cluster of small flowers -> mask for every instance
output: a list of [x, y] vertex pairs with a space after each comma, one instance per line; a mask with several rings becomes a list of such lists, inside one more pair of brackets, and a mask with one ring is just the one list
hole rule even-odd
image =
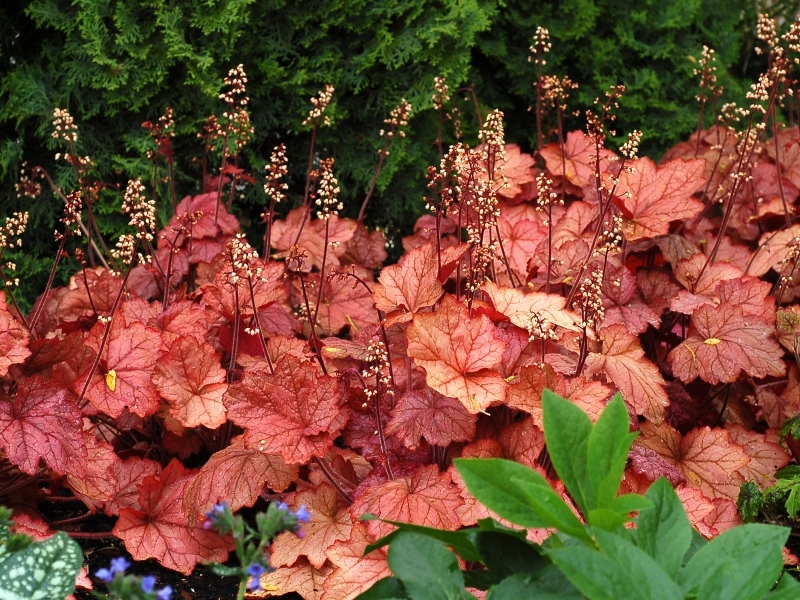
[[770, 90], [772, 83], [771, 78], [769, 73], [762, 73], [759, 77], [758, 81], [750, 86], [750, 91], [747, 91], [746, 98], [751, 101], [750, 110], [764, 114], [766, 113], [766, 109], [763, 104], [769, 102]]
[[539, 339], [557, 341], [559, 338], [554, 329], [552, 324], [546, 316], [537, 311], [531, 311], [526, 328], [529, 335], [529, 342]]
[[[537, 27], [536, 31], [533, 38], [533, 45], [530, 46], [530, 51], [535, 54], [535, 60], [538, 65], [542, 66], [546, 64], [546, 60], [542, 56], [551, 50], [552, 46], [548, 29], [541, 27]], [[534, 60], [534, 56], [529, 56], [528, 61]]]
[[[619, 107], [619, 99], [625, 92], [625, 85], [612, 86], [606, 94], [606, 102], [601, 106], [603, 116], [599, 117], [590, 110], [586, 110], [587, 133], [590, 138], [592, 143], [599, 147], [603, 147], [605, 143], [606, 135], [609, 134], [613, 137], [617, 133], [613, 130], [606, 130], [605, 121], [612, 122], [616, 120], [616, 116], [612, 111]], [[594, 102], [598, 106], [602, 105], [600, 99], [596, 98]]]
[[[79, 190], [75, 190], [66, 195], [66, 199], [63, 216], [60, 221], [65, 227], [64, 232], [69, 235], [81, 236], [81, 228], [73, 226], [81, 222], [82, 202], [82, 192]], [[57, 242], [60, 242], [64, 234], [56, 230], [54, 234]]]
[[443, 110], [444, 104], [450, 100], [449, 88], [444, 77], [434, 77], [434, 89], [435, 91], [432, 97], [433, 106], [435, 110]]
[[468, 287], [469, 292], [473, 293], [480, 288], [486, 278], [487, 270], [489, 266], [494, 260], [497, 253], [497, 249], [498, 245], [496, 241], [489, 242], [473, 246], [471, 252], [471, 265], [469, 282]]
[[629, 133], [627, 141], [620, 147], [620, 154], [628, 160], [633, 160], [637, 158], [639, 146], [643, 133], [639, 130], [635, 130]]
[[6, 217], [5, 224], [0, 230], [0, 249], [12, 247], [22, 247], [21, 235], [25, 232], [29, 219], [29, 213], [27, 212], [14, 212], [10, 217]]
[[41, 194], [42, 188], [41, 184], [36, 180], [44, 177], [39, 169], [31, 169], [27, 167], [27, 163], [23, 161], [20, 173], [20, 178], [15, 187], [17, 192], [17, 198], [27, 197], [33, 199], [37, 197]]
[[[778, 40], [775, 22], [768, 14], [760, 13], [758, 17], [756, 29], [756, 37], [760, 40], [765, 43], [768, 52], [777, 46]], [[755, 47], [755, 51], [757, 54], [761, 54], [763, 50], [759, 47]]]
[[140, 179], [129, 180], [123, 199], [122, 206], [122, 213], [130, 216], [129, 225], [137, 229], [136, 237], [140, 240], [153, 241], [156, 225], [156, 208], [155, 201], [151, 199], [147, 200], [144, 195], [145, 188]]
[[[286, 198], [285, 191], [288, 190], [288, 185], [281, 180], [288, 174], [286, 151], [286, 146], [282, 143], [273, 149], [267, 169], [266, 182], [264, 185], [264, 191], [275, 203], [279, 203]], [[263, 219], [265, 214], [261, 214]]]
[[247, 241], [243, 234], [238, 233], [226, 244], [226, 254], [225, 263], [229, 269], [228, 277], [231, 284], [235, 286], [242, 286], [245, 281], [254, 281], [262, 278], [262, 267], [253, 268], [253, 264], [258, 258], [258, 254]]
[[[800, 21], [795, 21], [790, 27], [790, 29], [780, 38], [787, 44], [788, 50], [796, 53], [800, 53]], [[791, 60], [796, 64], [800, 64], [800, 58], [795, 57]]]
[[[149, 132], [151, 137], [157, 141], [174, 137], [174, 127], [173, 108], [167, 107], [164, 114], [158, 120], [156, 124], [146, 121], [142, 123], [142, 127]], [[152, 159], [155, 153], [150, 149], [146, 154], [148, 159]]]
[[108, 585], [113, 598], [121, 600], [130, 600], [134, 598], [145, 600], [170, 600], [173, 590], [169, 585], [156, 590], [156, 577], [148, 575], [140, 578], [132, 575], [125, 576], [125, 572], [132, 564], [123, 557], [119, 557], [111, 560], [110, 568], [100, 568], [94, 575]]
[[[549, 208], [554, 205], [563, 205], [563, 200], [559, 198], [558, 194], [552, 191], [553, 181], [548, 178], [543, 171], [537, 175], [536, 179], [537, 191], [536, 210], [542, 212], [547, 212]], [[549, 225], [549, 221], [545, 220], [543, 225]]]
[[316, 126], [322, 124], [326, 126], [330, 126], [330, 120], [328, 116], [323, 116], [324, 113], [331, 101], [335, 88], [328, 84], [325, 89], [319, 92], [317, 97], [312, 97], [310, 100], [314, 108], [308, 113], [308, 117], [301, 123], [305, 126]]
[[574, 83], [567, 75], [560, 79], [556, 76], [546, 75], [541, 78], [541, 88], [544, 93], [543, 98], [544, 102], [550, 106], [565, 112], [567, 108], [566, 100], [569, 99], [570, 91], [579, 87], [578, 83]]
[[[383, 341], [379, 340], [370, 340], [367, 350], [367, 354], [365, 360], [367, 363], [367, 368], [361, 371], [361, 375], [364, 380], [374, 377], [378, 378], [378, 384], [385, 387], [389, 395], [395, 394], [391, 388], [391, 379], [388, 373], [389, 360], [389, 356]], [[378, 387], [373, 388], [366, 385], [364, 390], [368, 400], [370, 400], [378, 394]], [[363, 407], [366, 408], [366, 402]]]
[[338, 211], [343, 210], [343, 204], [338, 199], [340, 188], [332, 170], [334, 162], [333, 158], [320, 160], [320, 178], [317, 190], [315, 205], [321, 207], [317, 213], [317, 217], [322, 220], [327, 220], [331, 214], [338, 215]]
[[617, 214], [612, 216], [610, 224], [608, 221], [604, 222], [603, 229], [598, 239], [597, 247], [595, 251], [595, 255], [609, 254], [619, 250], [622, 244], [623, 239], [622, 228], [623, 224], [621, 215]]
[[[440, 211], [443, 215], [456, 200], [461, 191], [459, 186], [458, 167], [460, 158], [466, 151], [462, 143], [451, 145], [447, 154], [442, 158], [438, 172], [433, 166], [429, 166], [427, 173], [428, 182], [427, 187], [433, 191], [433, 197], [426, 197], [426, 210]], [[440, 197], [438, 203], [436, 197]]]
[[232, 106], [234, 105], [243, 106], [248, 105], [249, 99], [245, 94], [246, 90], [247, 77], [242, 64], [240, 64], [230, 70], [224, 80], [224, 84], [230, 88], [217, 97]]
[[[384, 123], [390, 127], [388, 131], [381, 129], [379, 133], [381, 137], [385, 135], [390, 141], [396, 133], [401, 137], [405, 137], [405, 131], [399, 128], [407, 126], [412, 110], [412, 105], [402, 98], [400, 104], [390, 112], [390, 118], [384, 119]], [[385, 155], [389, 155], [388, 150]]]
[[605, 316], [605, 311], [602, 298], [603, 269], [597, 267], [590, 275], [584, 278], [579, 287], [573, 306], [580, 314], [582, 322], [578, 325], [584, 328], [592, 328], [603, 321]]
[[701, 92], [695, 97], [699, 102], [710, 97], [719, 97], [724, 91], [723, 87], [716, 87], [717, 79], [717, 71], [715, 51], [710, 47], [703, 45], [699, 66], [693, 70], [693, 74], [700, 77], [699, 85]]
[[[133, 260], [137, 244], [134, 236], [128, 234], [124, 234], [119, 237], [114, 249], [110, 250], [112, 257], [123, 265], [130, 266], [133, 264]], [[113, 275], [118, 276], [122, 273], [118, 271], [112, 270]]]
[[77, 142], [77, 127], [74, 123], [73, 119], [66, 109], [56, 108], [54, 111], [54, 119], [52, 123], [54, 130], [51, 135], [55, 139], [62, 139], [70, 143]]

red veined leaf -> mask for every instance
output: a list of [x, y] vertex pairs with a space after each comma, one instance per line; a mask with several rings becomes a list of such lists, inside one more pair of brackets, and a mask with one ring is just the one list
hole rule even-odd
[[704, 207], [703, 203], [692, 196], [705, 184], [705, 159], [693, 159], [689, 160], [677, 159], [657, 167], [651, 159], [645, 157], [630, 161], [619, 175], [619, 180], [613, 200], [615, 205], [628, 211], [623, 221], [623, 231], [628, 241], [634, 241], [641, 238], [652, 238], [669, 233], [670, 222], [678, 220], [688, 220], [697, 215]]
[[583, 187], [594, 182], [598, 153], [601, 173], [607, 170], [614, 153], [601, 147], [598, 152], [596, 146], [589, 136], [580, 131], [568, 132], [562, 156], [561, 146], [557, 143], [548, 144], [542, 148], [540, 154], [544, 159], [548, 170], [554, 175], [564, 177], [571, 183], [579, 187]]
[[578, 317], [573, 312], [566, 308], [566, 300], [563, 296], [536, 292], [526, 293], [515, 288], [498, 286], [490, 281], [486, 281], [482, 287], [482, 291], [488, 295], [496, 310], [506, 316], [515, 325], [526, 330], [531, 327], [532, 315], [536, 315], [549, 331], [555, 325], [578, 331], [577, 325]]
[[755, 481], [761, 489], [771, 486], [775, 483], [774, 473], [788, 464], [791, 459], [789, 455], [778, 442], [777, 435], [774, 436], [774, 440], [770, 441], [767, 435], [753, 431], [747, 430], [739, 424], [732, 424], [727, 426], [732, 442], [741, 446], [750, 458], [750, 462], [739, 470], [744, 479], [748, 481]]
[[740, 278], [743, 274], [742, 270], [732, 264], [724, 262], [711, 263], [703, 270], [708, 258], [703, 254], [695, 254], [689, 258], [680, 260], [673, 266], [673, 274], [679, 283], [687, 290], [696, 295], [713, 296], [719, 281]]
[[327, 577], [323, 586], [323, 600], [352, 600], [359, 594], [367, 590], [377, 581], [391, 575], [383, 548], [364, 555], [367, 545], [372, 541], [366, 530], [366, 526], [361, 522], [354, 522], [350, 539], [337, 542], [324, 553], [336, 569]]
[[118, 484], [114, 471], [114, 466], [122, 462], [111, 444], [99, 440], [90, 432], [83, 432], [83, 436], [87, 450], [86, 472], [83, 477], [77, 477], [68, 474], [66, 478], [68, 485], [75, 495], [93, 512], [109, 501], [114, 497]]
[[[425, 245], [436, 240], [437, 232], [437, 219], [434, 215], [428, 214], [424, 214], [415, 222], [413, 235], [403, 237], [402, 244], [405, 253], [411, 252], [414, 248]], [[445, 216], [440, 218], [440, 223], [438, 231], [441, 236], [440, 242], [443, 247], [459, 244], [453, 235], [448, 235], [456, 232], [456, 222]]]
[[395, 435], [407, 447], [413, 450], [418, 447], [422, 438], [430, 444], [445, 447], [455, 441], [470, 441], [474, 436], [477, 417], [469, 413], [459, 401], [442, 395], [427, 386], [425, 389], [408, 391], [401, 395], [392, 412], [392, 417], [386, 428], [386, 435]]
[[676, 466], [668, 461], [653, 449], [637, 445], [631, 447], [629, 454], [630, 468], [633, 472], [646, 478], [648, 483], [652, 483], [660, 477], [666, 477], [674, 487], [688, 483], [686, 478]]
[[507, 405], [513, 408], [527, 412], [533, 416], [533, 421], [538, 427], [542, 428], [542, 392], [546, 388], [560, 393], [563, 389], [563, 378], [554, 371], [552, 367], [546, 364], [525, 365], [520, 369], [519, 374], [508, 388]]
[[426, 243], [426, 245], [415, 248], [403, 256], [397, 264], [386, 267], [382, 270], [377, 282], [373, 287], [373, 295], [377, 309], [390, 313], [397, 310], [403, 311], [387, 324], [410, 321], [413, 313], [417, 312], [420, 308], [432, 306], [443, 294], [443, 288], [438, 278], [438, 264], [435, 245]]
[[244, 448], [240, 437], [236, 437], [231, 445], [213, 454], [187, 485], [182, 505], [192, 525], [215, 504], [225, 500], [234, 512], [243, 507], [253, 506], [266, 484], [274, 491], [284, 491], [298, 476], [298, 467], [286, 465], [278, 455], [267, 455], [256, 450]]
[[443, 395], [458, 399], [472, 414], [482, 411], [492, 403], [505, 401], [507, 385], [500, 374], [492, 370], [502, 359], [506, 344], [494, 336], [494, 326], [486, 316], [471, 317], [466, 307], [447, 294], [436, 313], [416, 314], [407, 331], [408, 353], [427, 372], [426, 379], [429, 386]]
[[[230, 280], [229, 267], [217, 271], [214, 284], [206, 284], [201, 287], [206, 306], [228, 321], [233, 321], [238, 299], [238, 306], [241, 315], [252, 316], [255, 312], [249, 289], [249, 284], [240, 282], [239, 286], [234, 286]], [[252, 268], [261, 272], [261, 276], [252, 278], [253, 297], [255, 298], [255, 307], [259, 313], [275, 303], [285, 303], [287, 299], [287, 292], [283, 281], [284, 265], [273, 261], [265, 265], [259, 261], [254, 261]]]
[[[100, 366], [95, 373], [86, 393], [86, 397], [99, 410], [113, 417], [119, 417], [126, 408], [144, 418], [158, 411], [160, 396], [151, 378], [159, 354], [155, 350], [161, 348], [161, 337], [159, 329], [147, 327], [139, 321], [129, 323], [119, 314], [113, 318], [107, 340], [101, 358]], [[99, 350], [106, 326], [102, 322], [97, 322], [86, 338], [86, 345], [96, 352]], [[79, 394], [89, 375], [88, 370], [79, 374], [74, 383], [74, 390]], [[113, 370], [115, 374], [115, 384], [112, 390], [106, 377]]]
[[232, 544], [215, 532], [191, 525], [183, 509], [182, 499], [186, 488], [194, 473], [186, 470], [177, 459], [173, 459], [159, 477], [153, 476], [146, 477], [140, 487], [139, 496], [140, 510], [121, 508], [119, 519], [111, 532], [122, 540], [134, 560], [156, 559], [162, 566], [189, 575], [199, 561], [225, 562]]
[[637, 289], [637, 280], [627, 267], [609, 262], [604, 277], [602, 289], [602, 297], [605, 310], [605, 317], [602, 324], [603, 328], [616, 324], [623, 325], [632, 334], [637, 335], [647, 330], [648, 326], [658, 327], [660, 323], [660, 312], [658, 313], [644, 303]]
[[692, 316], [690, 334], [686, 341], [673, 349], [667, 359], [672, 363], [673, 373], [683, 381], [688, 382], [698, 377], [711, 384], [734, 382], [742, 371], [753, 377], [760, 378], [770, 375], [781, 376], [786, 372], [781, 348], [771, 337], [774, 328], [767, 326], [757, 318], [747, 314], [741, 306], [725, 304], [718, 307], [707, 305], [699, 306]]
[[800, 224], [795, 224], [785, 229], [781, 229], [776, 232], [765, 232], [761, 237], [757, 248], [746, 271], [748, 275], [759, 277], [766, 274], [771, 268], [779, 272], [792, 249], [798, 245], [797, 239], [800, 234]]
[[146, 476], [159, 476], [162, 470], [161, 464], [153, 460], [133, 456], [127, 458], [123, 461], [112, 464], [112, 473], [116, 483], [115, 494], [106, 504], [104, 510], [110, 516], [118, 516], [120, 508], [127, 508], [140, 509], [139, 500], [139, 489]]
[[515, 421], [505, 428], [497, 438], [502, 448], [504, 457], [533, 468], [537, 465], [537, 461], [545, 445], [543, 430], [535, 424], [533, 419], [529, 417], [521, 421]]
[[633, 407], [637, 414], [643, 415], [655, 423], [660, 423], [664, 417], [664, 411], [670, 402], [664, 388], [665, 382], [657, 367], [645, 357], [638, 338], [630, 334], [623, 325], [613, 325], [601, 330], [599, 334], [602, 341], [602, 353], [590, 352], [586, 360], [586, 375], [590, 376], [602, 372], [615, 384], [627, 402]]
[[723, 497], [736, 500], [739, 492], [739, 486], [744, 480], [738, 471], [749, 463], [750, 459], [740, 446], [730, 441], [730, 436], [726, 429], [704, 427], [695, 429], [683, 436], [666, 423], [656, 425], [646, 422], [639, 426], [642, 434], [634, 443], [653, 450], [679, 468], [690, 484], [701, 489], [708, 497]]
[[644, 301], [653, 309], [654, 313], [660, 316], [663, 312], [669, 308], [671, 298], [681, 289], [672, 279], [667, 270], [661, 268], [645, 269], [638, 270], [636, 274], [638, 288]]
[[[460, 521], [455, 510], [464, 503], [448, 473], [440, 473], [437, 465], [429, 465], [419, 468], [411, 477], [400, 477], [369, 489], [349, 508], [354, 519], [368, 512], [386, 520], [399, 521], [443, 529], [454, 530], [460, 527]], [[367, 529], [373, 537], [380, 538], [392, 531], [395, 527], [382, 521], [367, 521]]]
[[343, 264], [354, 264], [369, 269], [379, 269], [388, 257], [386, 250], [386, 238], [381, 230], [370, 231], [360, 222], [356, 222], [353, 238], [348, 242], [340, 259]]
[[779, 131], [777, 142], [773, 139], [764, 145], [770, 157], [777, 162], [781, 163], [784, 175], [790, 179], [795, 185], [800, 186], [800, 140], [798, 140], [798, 133], [796, 129], [792, 127], [788, 127]]
[[295, 245], [308, 253], [308, 258], [302, 269], [307, 271], [314, 267], [320, 269], [325, 248], [325, 231], [328, 226], [328, 240], [329, 246], [326, 259], [326, 265], [330, 267], [336, 267], [340, 266], [339, 256], [345, 253], [348, 243], [353, 237], [355, 233], [355, 222], [349, 219], [343, 219], [331, 214], [328, 220], [312, 219], [307, 219], [299, 239], [295, 244], [306, 211], [305, 207], [299, 207], [289, 212], [285, 220], [274, 220], [271, 241], [271, 245], [278, 250], [281, 256], [286, 256], [291, 248]]
[[[233, 235], [240, 231], [238, 220], [227, 212], [223, 202], [217, 202], [218, 195], [216, 191], [192, 196], [187, 196], [180, 201], [175, 210], [175, 214], [166, 229], [168, 231], [179, 231], [181, 227], [180, 219], [184, 214], [202, 212], [201, 216], [191, 226], [191, 237], [192, 241], [204, 238], [216, 238], [218, 234]], [[168, 236], [171, 242], [172, 237]]]
[[0, 445], [9, 460], [30, 476], [37, 472], [41, 460], [60, 475], [69, 474], [82, 479], [86, 474], [87, 448], [82, 432], [81, 412], [71, 394], [59, 384], [35, 376], [21, 381], [14, 395], [8, 395], [4, 390], [0, 390]]
[[334, 377], [318, 374], [315, 366], [292, 355], [287, 355], [274, 365], [274, 375], [264, 366], [256, 367], [246, 372], [242, 380], [230, 386], [224, 400], [230, 420], [245, 428], [245, 445], [270, 454], [280, 454], [286, 463], [292, 465], [306, 464], [314, 456], [323, 456], [347, 421], [347, 412], [341, 408], [343, 401], [338, 382]]
[[353, 525], [348, 507], [344, 503], [335, 488], [329, 483], [324, 482], [311, 489], [302, 489], [288, 495], [284, 501], [291, 507], [296, 509], [305, 504], [310, 516], [309, 522], [302, 525], [302, 538], [292, 532], [284, 532], [275, 539], [270, 550], [271, 563], [276, 566], [292, 566], [300, 556], [304, 556], [315, 568], [320, 568], [326, 561], [326, 552], [336, 541], [349, 539]]
[[170, 303], [166, 310], [157, 315], [157, 326], [161, 328], [165, 351], [176, 339], [188, 336], [191, 336], [203, 341], [216, 318], [214, 312], [186, 299], [182, 299]]
[[713, 498], [711, 502], [713, 506], [713, 510], [703, 518], [703, 523], [712, 530], [712, 535], [716, 536], [734, 527], [743, 524], [735, 502], [725, 498]]
[[685, 509], [690, 522], [701, 534], [708, 538], [713, 537], [713, 528], [709, 527], [704, 521], [710, 514], [714, 512], [714, 505], [711, 499], [706, 496], [700, 489], [692, 487], [680, 487], [675, 490]]
[[[522, 152], [518, 144], [506, 144], [504, 148], [505, 159], [502, 163], [503, 168], [502, 173], [498, 169], [495, 176], [494, 187], [497, 191], [497, 196], [507, 201], [515, 204], [536, 198], [537, 192], [534, 169], [535, 159], [529, 154]], [[476, 151], [484, 151], [486, 145], [482, 144], [476, 147]], [[483, 181], [488, 178], [484, 174]]]
[[501, 210], [500, 216], [497, 220], [500, 238], [503, 244], [502, 251], [498, 246], [496, 260], [501, 270], [505, 270], [504, 253], [515, 276], [522, 282], [526, 281], [528, 270], [528, 262], [542, 242], [546, 242], [547, 228], [537, 221], [525, 218], [510, 218]]
[[282, 597], [293, 592], [297, 594], [304, 600], [322, 600], [323, 584], [335, 568], [326, 562], [320, 569], [315, 568], [306, 560], [301, 558], [293, 567], [280, 567], [274, 571], [263, 574], [260, 579], [262, 591], [251, 593], [249, 597], [270, 597], [277, 596]]
[[0, 291], [0, 377], [4, 377], [8, 372], [8, 367], [13, 364], [23, 363], [31, 354], [29, 347], [29, 336], [27, 331], [21, 323], [14, 318], [8, 310], [5, 301], [5, 295]]
[[[555, 286], [563, 284], [568, 285], [573, 284], [588, 256], [589, 250], [588, 244], [583, 239], [574, 239], [565, 242], [559, 246], [554, 248], [552, 254], [552, 263], [549, 275], [549, 280], [552, 290]], [[540, 292], [546, 290], [547, 278], [547, 268], [546, 264], [548, 255], [547, 249], [540, 244], [536, 252], [529, 262], [529, 273], [536, 275], [531, 283]]]
[[[324, 277], [322, 301], [318, 308], [317, 317], [317, 323], [326, 335], [334, 335], [344, 327], [349, 326], [357, 330], [378, 322], [378, 315], [374, 308], [372, 297], [368, 289], [354, 278], [341, 273], [332, 277]], [[372, 271], [361, 267], [351, 266], [347, 268], [347, 273], [353, 273], [369, 285], [372, 281]], [[314, 285], [320, 285], [317, 279]], [[313, 276], [307, 280], [314, 280]]]
[[190, 336], [176, 339], [170, 346], [168, 352], [160, 357], [153, 378], [153, 382], [161, 395], [171, 404], [171, 414], [185, 427], [204, 426], [213, 430], [226, 422], [226, 413], [222, 398], [227, 389], [226, 374], [220, 365], [220, 355], [216, 353], [211, 345]]

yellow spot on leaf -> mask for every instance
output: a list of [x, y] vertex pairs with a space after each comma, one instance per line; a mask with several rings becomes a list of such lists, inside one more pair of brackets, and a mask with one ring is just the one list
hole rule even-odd
[[722, 341], [721, 340], [716, 338], [709, 338], [704, 341], [705, 344], [714, 346], [718, 344]]
[[106, 375], [106, 383], [110, 391], [114, 392], [116, 388], [117, 375], [115, 370], [111, 368]]

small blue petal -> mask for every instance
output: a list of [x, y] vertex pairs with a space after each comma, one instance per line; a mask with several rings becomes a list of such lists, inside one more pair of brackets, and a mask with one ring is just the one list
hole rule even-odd
[[279, 510], [284, 511], [288, 511], [290, 510], [288, 505], [284, 502], [280, 501], [282, 502], [278, 502], [277, 507]]
[[266, 570], [264, 566], [258, 563], [254, 563], [247, 567], [246, 572], [250, 577], [256, 578], [260, 577]]
[[109, 569], [105, 568], [100, 568], [95, 574], [97, 578], [106, 583], [110, 583], [113, 578], [113, 573]]
[[111, 565], [110, 570], [112, 574], [119, 573], [124, 573], [132, 564], [123, 557], [118, 557], [111, 560]]
[[306, 523], [310, 522], [310, 514], [305, 505], [301, 505], [296, 512], [296, 519], [302, 523]]
[[141, 588], [144, 593], [152, 593], [155, 588], [156, 578], [153, 576], [146, 576], [141, 579]]
[[166, 586], [157, 592], [157, 600], [170, 600], [172, 594], [172, 590], [171, 586]]

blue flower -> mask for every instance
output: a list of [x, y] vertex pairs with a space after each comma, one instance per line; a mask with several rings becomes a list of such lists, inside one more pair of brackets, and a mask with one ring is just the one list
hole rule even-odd
[[111, 560], [111, 564], [110, 571], [113, 574], [120, 573], [124, 574], [125, 570], [131, 566], [131, 563], [123, 557], [118, 557]]
[[286, 503], [281, 501], [282, 502], [278, 502], [277, 507], [280, 511], [290, 511], [289, 507]]
[[298, 509], [295, 514], [298, 521], [302, 523], [310, 523], [310, 514], [305, 505], [301, 505]]
[[252, 578], [248, 584], [248, 589], [252, 591], [256, 591], [262, 589], [260, 582], [260, 576], [267, 570], [262, 564], [258, 563], [253, 563], [246, 568], [246, 574]]
[[144, 593], [152, 593], [155, 588], [156, 578], [150, 575], [142, 577], [141, 582], [141, 588]]
[[172, 589], [169, 585], [164, 587], [157, 592], [157, 600], [170, 600], [172, 593]]
[[110, 583], [113, 578], [113, 573], [109, 569], [105, 568], [100, 568], [102, 569], [97, 570], [95, 574], [97, 578], [106, 583]]

